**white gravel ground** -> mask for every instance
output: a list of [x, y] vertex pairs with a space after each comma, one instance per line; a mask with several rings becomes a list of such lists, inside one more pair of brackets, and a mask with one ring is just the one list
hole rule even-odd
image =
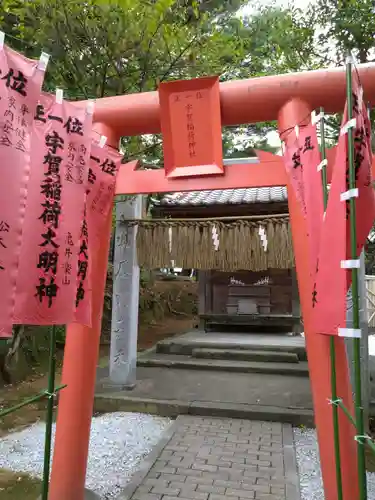
[[[293, 428], [294, 437], [301, 492], [301, 500], [324, 500], [324, 495], [321, 475], [317, 437], [315, 429], [307, 429]], [[375, 473], [367, 473], [368, 491], [368, 500], [375, 500]]]
[[[118, 495], [136, 471], [140, 462], [160, 439], [162, 434], [171, 423], [169, 419], [142, 414], [130, 413], [111, 413], [96, 417], [92, 421], [86, 487], [94, 491], [104, 499], [111, 499]], [[20, 432], [14, 433], [0, 439], [0, 468], [11, 470], [17, 472], [25, 472], [38, 478], [42, 476], [45, 425], [40, 422]]]

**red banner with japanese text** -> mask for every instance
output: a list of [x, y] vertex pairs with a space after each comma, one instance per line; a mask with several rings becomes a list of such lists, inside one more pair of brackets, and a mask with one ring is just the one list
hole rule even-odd
[[290, 180], [290, 184], [294, 191], [297, 199], [300, 204], [302, 213], [305, 218], [306, 216], [306, 210], [307, 212], [304, 188], [303, 167], [301, 157], [301, 147], [297, 137], [293, 143], [289, 142], [287, 146], [284, 147], [283, 157], [286, 170], [288, 176]]
[[[371, 136], [371, 126], [366, 107], [363, 98], [363, 91], [359, 84], [357, 74], [353, 74], [353, 90], [352, 94], [353, 106], [353, 115], [356, 119], [356, 126], [354, 130], [354, 158], [356, 182], [356, 186], [358, 189], [358, 197], [356, 200], [356, 217], [357, 239], [357, 255], [359, 256], [365, 244], [374, 222], [375, 214], [375, 198], [374, 189], [372, 185], [372, 159]], [[349, 201], [347, 202], [348, 225], [347, 232], [347, 253], [350, 257]], [[347, 166], [347, 177], [349, 175]]]
[[3, 181], [0, 186], [0, 288], [4, 296], [0, 302], [0, 337], [7, 337], [12, 335], [12, 318], [14, 307], [16, 281], [18, 273], [19, 250], [22, 236], [22, 229], [25, 210], [27, 187], [30, 168], [30, 139], [33, 116], [33, 112], [37, 104], [43, 82], [46, 62], [28, 59], [5, 46], [0, 46], [0, 161]]
[[310, 124], [301, 128], [298, 138], [302, 173], [303, 189], [303, 197], [305, 204], [308, 236], [310, 267], [310, 273], [312, 277], [315, 277], [319, 248], [324, 209], [321, 171], [318, 168], [321, 162], [316, 130], [316, 125]]
[[[341, 329], [346, 327], [346, 301], [347, 291], [351, 283], [352, 272], [346, 269], [342, 262], [356, 258], [351, 254], [350, 235], [350, 197], [356, 194], [349, 191], [348, 132], [347, 108], [345, 108], [344, 116], [334, 165], [326, 215], [323, 225], [317, 272], [312, 299], [312, 303], [314, 310], [314, 332], [332, 335], [339, 335]], [[371, 183], [371, 164], [372, 160], [370, 140], [371, 134], [367, 111], [363, 105], [362, 92], [356, 80], [353, 83], [354, 157], [356, 184], [359, 193], [356, 199], [357, 253], [358, 258], [374, 221], [375, 213], [375, 202], [374, 193]]]
[[99, 235], [108, 213], [112, 207], [112, 203], [115, 190], [116, 178], [121, 164], [122, 156], [118, 151], [111, 147], [104, 145], [102, 148], [97, 141], [93, 140], [91, 148], [88, 191], [87, 202], [88, 214], [95, 222], [93, 229]]
[[[85, 207], [85, 217], [82, 224], [81, 243], [80, 247], [86, 250], [79, 255], [78, 268], [77, 309], [75, 315], [75, 321], [84, 324], [91, 322], [91, 311], [92, 289], [93, 285], [91, 277], [92, 269], [90, 265], [94, 253], [98, 247], [102, 232], [108, 213], [112, 208], [113, 200], [115, 189], [116, 178], [121, 162], [122, 156], [113, 148], [106, 146], [101, 147], [98, 142], [94, 139], [91, 145], [90, 165], [88, 175], [88, 182], [87, 195]], [[82, 298], [82, 290], [84, 291]]]
[[[14, 322], [28, 324], [65, 324], [73, 321], [77, 303], [77, 292], [79, 281], [79, 257], [88, 252], [81, 241], [82, 225], [88, 180], [89, 159], [91, 143], [92, 114], [88, 112], [85, 105], [79, 105], [63, 101], [59, 104], [53, 96], [42, 95], [35, 111], [33, 123], [31, 163], [31, 167], [21, 250]], [[85, 295], [83, 290], [80, 299]]]
[[314, 310], [313, 319], [313, 328], [316, 333], [338, 334], [338, 328], [345, 326], [346, 314], [346, 294], [347, 290], [346, 271], [341, 268], [341, 261], [346, 259], [346, 233], [347, 227], [345, 202], [341, 201], [341, 194], [347, 190], [345, 170], [345, 163], [347, 147], [347, 135], [342, 135], [339, 140], [334, 167], [326, 214], [322, 226], [320, 242], [320, 248], [317, 269], [312, 292], [312, 306]]

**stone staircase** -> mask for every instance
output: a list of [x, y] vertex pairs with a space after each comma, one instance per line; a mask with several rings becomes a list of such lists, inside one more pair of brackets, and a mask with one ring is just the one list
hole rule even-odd
[[154, 348], [139, 354], [136, 386], [131, 390], [111, 385], [108, 372], [99, 375], [95, 400], [95, 412], [122, 411], [142, 412], [166, 416], [173, 418], [183, 414], [282, 422], [298, 425], [312, 426], [314, 420], [304, 341], [303, 337], [296, 337], [280, 334], [206, 332], [194, 330], [185, 334], [159, 342]]
[[164, 340], [158, 343], [154, 348], [139, 355], [137, 365], [143, 367], [159, 367], [208, 371], [221, 371], [241, 373], [257, 373], [302, 376], [308, 376], [308, 369], [304, 341], [303, 337], [296, 337], [283, 334], [238, 334], [218, 332], [205, 332], [195, 331], [173, 338]]

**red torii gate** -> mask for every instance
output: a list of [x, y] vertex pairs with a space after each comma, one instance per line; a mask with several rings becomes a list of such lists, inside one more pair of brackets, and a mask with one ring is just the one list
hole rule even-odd
[[[167, 178], [163, 170], [135, 170], [136, 162], [125, 165], [120, 169], [115, 194], [127, 194], [288, 185], [288, 200], [299, 289], [304, 324], [315, 415], [326, 500], [337, 500], [337, 495], [332, 415], [332, 409], [328, 402], [330, 398], [330, 370], [329, 337], [324, 335], [309, 335], [311, 320], [311, 293], [306, 223], [292, 189], [289, 188], [288, 181], [281, 159], [266, 153], [258, 152], [259, 163], [227, 165], [223, 176], [201, 176], [175, 179]], [[60, 395], [49, 500], [83, 500], [98, 356], [104, 293], [112, 219], [110, 212], [102, 239], [92, 264], [94, 274], [93, 307], [97, 315], [91, 328], [76, 324], [68, 325], [62, 379], [68, 386]], [[338, 68], [220, 83], [221, 116], [223, 125], [237, 125], [278, 119], [279, 131], [291, 129], [297, 124], [310, 119], [311, 110], [323, 106], [326, 112], [337, 112], [343, 109], [346, 96], [345, 69]], [[159, 99], [157, 91], [101, 99], [97, 100], [94, 118], [97, 131], [107, 136], [109, 144], [117, 148], [120, 136], [160, 133]], [[354, 429], [348, 419], [340, 415], [341, 458], [344, 500], [355, 500], [358, 496], [358, 482]], [[347, 407], [352, 407], [352, 394], [343, 338], [335, 338], [337, 366], [337, 391]], [[375, 64], [359, 65], [358, 70], [365, 94], [370, 103], [375, 103]], [[295, 140], [292, 132], [285, 140]]]

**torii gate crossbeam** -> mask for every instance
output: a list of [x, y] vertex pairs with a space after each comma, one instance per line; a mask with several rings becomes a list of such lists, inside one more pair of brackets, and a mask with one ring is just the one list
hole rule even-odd
[[[221, 116], [223, 126], [237, 125], [276, 120], [281, 107], [292, 98], [304, 100], [312, 110], [323, 106], [327, 114], [342, 111], [346, 99], [345, 88], [345, 68], [335, 68], [334, 69], [310, 71], [224, 82], [220, 84], [220, 94]], [[104, 123], [120, 136], [130, 136], [161, 133], [158, 92], [146, 92], [138, 94], [132, 94], [98, 99], [95, 106], [94, 121], [98, 123]], [[364, 95], [371, 104], [375, 104], [375, 64], [358, 65], [358, 71], [364, 90]]]

